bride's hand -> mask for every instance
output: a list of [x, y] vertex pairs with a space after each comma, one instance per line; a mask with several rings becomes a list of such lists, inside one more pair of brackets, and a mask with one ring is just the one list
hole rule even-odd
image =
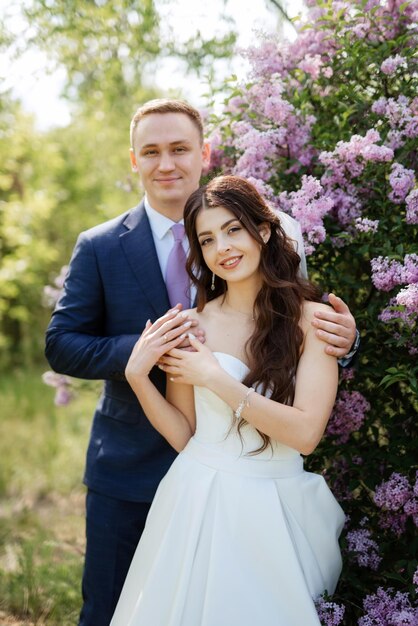
[[147, 376], [152, 368], [157, 362], [163, 354], [180, 345], [184, 341], [188, 331], [192, 325], [193, 321], [184, 317], [179, 308], [176, 308], [169, 311], [163, 316], [153, 323], [148, 320], [144, 330], [134, 347], [125, 370], [125, 376], [129, 382], [137, 377], [142, 377]]
[[167, 375], [172, 381], [180, 383], [206, 387], [222, 370], [221, 366], [209, 348], [201, 343], [192, 333], [188, 333], [189, 340], [194, 352], [182, 350], [175, 348], [171, 350], [160, 359], [158, 365]]

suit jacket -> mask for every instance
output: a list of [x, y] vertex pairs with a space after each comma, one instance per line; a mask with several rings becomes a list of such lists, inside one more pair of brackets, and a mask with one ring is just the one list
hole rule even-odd
[[[116, 218], [82, 233], [76, 243], [62, 295], [52, 316], [46, 335], [46, 356], [52, 368], [57, 372], [84, 379], [104, 379], [104, 387], [95, 411], [87, 455], [84, 481], [90, 489], [119, 499], [144, 502], [151, 501], [159, 482], [175, 458], [175, 452], [150, 424], [124, 376], [125, 367], [130, 354], [148, 319], [154, 320], [163, 315], [170, 306], [159, 264], [147, 215], [142, 201], [137, 207]], [[283, 216], [284, 227], [302, 252], [300, 232], [297, 222], [288, 216]], [[151, 379], [161, 393], [165, 393], [165, 375], [157, 368], [152, 368]]]
[[[80, 378], [104, 380], [104, 388], [96, 408], [87, 455], [85, 482], [91, 489], [119, 499], [147, 502], [151, 500], [160, 481], [175, 457], [175, 452], [150, 424], [124, 376], [124, 370], [130, 354], [148, 319], [155, 320], [166, 312], [170, 305], [155, 249], [148, 219], [142, 203], [131, 211], [81, 234], [76, 243], [62, 295], [52, 316], [46, 335], [46, 356], [52, 368], [57, 372]], [[157, 367], [151, 373], [152, 380], [161, 393], [165, 393], [165, 376]]]

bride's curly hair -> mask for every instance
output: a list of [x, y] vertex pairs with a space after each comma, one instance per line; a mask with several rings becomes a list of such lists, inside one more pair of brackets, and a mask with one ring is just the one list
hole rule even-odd
[[[217, 276], [215, 283], [215, 289], [211, 291], [212, 273], [205, 263], [196, 230], [196, 219], [200, 211], [221, 206], [231, 211], [260, 246], [261, 250], [259, 269], [262, 279], [262, 285], [254, 304], [255, 330], [246, 343], [245, 350], [249, 365], [249, 371], [243, 383], [248, 386], [258, 387], [261, 393], [270, 395], [271, 399], [281, 403], [291, 404], [294, 398], [295, 376], [303, 339], [303, 333], [299, 325], [303, 300], [320, 301], [320, 292], [316, 287], [302, 277], [299, 270], [300, 258], [282, 227], [279, 216], [269, 207], [253, 185], [241, 177], [227, 175], [214, 178], [206, 185], [198, 189], [189, 198], [184, 209], [184, 223], [190, 246], [186, 267], [189, 275], [197, 290], [197, 312], [201, 311], [207, 302], [227, 292], [227, 283]], [[262, 224], [269, 224], [271, 232], [269, 240], [264, 243], [258, 228]], [[259, 431], [263, 444], [253, 454], [264, 451], [270, 445], [270, 437]], [[237, 425], [239, 433], [246, 422], [242, 417]]]

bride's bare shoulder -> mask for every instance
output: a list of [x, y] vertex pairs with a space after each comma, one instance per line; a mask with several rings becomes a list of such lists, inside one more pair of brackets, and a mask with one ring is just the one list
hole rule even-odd
[[182, 311], [181, 315], [188, 318], [199, 321], [199, 326], [204, 327], [205, 320], [207, 319], [208, 312], [209, 312], [205, 306], [205, 309], [199, 312], [198, 313], [197, 308], [188, 309], [183, 311]]
[[196, 308], [186, 309], [181, 312], [181, 314], [185, 317], [187, 316], [193, 319], [199, 319], [199, 313], [197, 313], [197, 308], [195, 307]]
[[219, 304], [218, 299], [206, 303], [203, 309], [198, 312], [196, 307], [192, 309], [189, 309], [184, 312], [194, 319], [203, 320], [209, 316], [212, 318], [214, 314], [219, 312]]
[[300, 323], [305, 332], [311, 327], [311, 323], [315, 318], [314, 312], [318, 311], [328, 311], [333, 309], [330, 305], [321, 302], [307, 301], [305, 300], [302, 305], [302, 313]]

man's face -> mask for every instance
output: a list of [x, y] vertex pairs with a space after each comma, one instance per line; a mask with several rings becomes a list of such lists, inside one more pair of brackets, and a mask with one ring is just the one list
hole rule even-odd
[[154, 113], [145, 116], [140, 120], [134, 132], [134, 145], [131, 151], [131, 159], [133, 170], [138, 173], [151, 206], [156, 210], [174, 219], [180, 219], [186, 202], [191, 193], [198, 188], [202, 169], [209, 161], [209, 145], [201, 143], [199, 132], [195, 124], [185, 113]]

